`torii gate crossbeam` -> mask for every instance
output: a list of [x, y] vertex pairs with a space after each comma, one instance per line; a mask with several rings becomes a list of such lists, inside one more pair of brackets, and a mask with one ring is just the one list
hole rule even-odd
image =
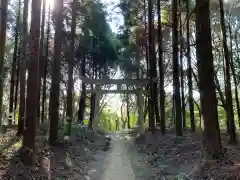
[[[131, 94], [135, 94], [137, 95], [138, 115], [138, 119], [139, 129], [140, 133], [144, 133], [144, 114], [143, 109], [144, 99], [142, 94], [147, 92], [148, 91], [143, 91], [144, 86], [150, 84], [151, 80], [149, 79], [100, 79], [91, 79], [84, 77], [81, 76], [80, 79], [86, 84], [95, 84], [95, 89], [86, 91], [88, 93], [96, 93], [95, 107], [94, 118], [94, 122], [93, 122], [96, 128], [99, 128], [100, 124], [99, 111], [100, 98], [102, 93], [106, 94], [111, 93], [118, 93]], [[101, 85], [108, 85], [110, 84], [121, 85], [125, 84], [126, 85], [137, 85], [138, 87], [137, 89], [131, 90], [124, 90], [120, 89], [114, 90], [101, 90]]]

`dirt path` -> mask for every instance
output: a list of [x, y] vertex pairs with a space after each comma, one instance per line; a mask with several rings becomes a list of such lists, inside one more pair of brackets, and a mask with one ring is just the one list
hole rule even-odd
[[[134, 138], [131, 138], [128, 133], [124, 133], [110, 134], [111, 138], [110, 149], [106, 148], [109, 144], [108, 138], [104, 136], [90, 135], [81, 136], [77, 139], [62, 144], [57, 147], [53, 147], [46, 150], [51, 154], [51, 158], [42, 159], [47, 167], [42, 170], [41, 166], [37, 166], [32, 169], [27, 167], [22, 164], [17, 154], [6, 160], [7, 164], [0, 172], [0, 179], [14, 179], [23, 180], [27, 179], [31, 180], [36, 179], [40, 179], [44, 177], [51, 177], [51, 179], [62, 180], [74, 179], [93, 180], [155, 180], [150, 177], [154, 174], [149, 166], [144, 162], [144, 158], [139, 154], [134, 145]], [[42, 158], [40, 154], [38, 158]]]
[[94, 173], [89, 174], [91, 180], [127, 180], [142, 180], [149, 179], [145, 176], [149, 177], [152, 172], [151, 171], [143, 161], [141, 161], [141, 157], [134, 150], [129, 148], [132, 143], [132, 139], [127, 135], [124, 133], [119, 134], [111, 135], [112, 140], [111, 145], [111, 149], [108, 153], [106, 157], [106, 158], [98, 154], [96, 158], [97, 158], [97, 162], [96, 160], [92, 165]]

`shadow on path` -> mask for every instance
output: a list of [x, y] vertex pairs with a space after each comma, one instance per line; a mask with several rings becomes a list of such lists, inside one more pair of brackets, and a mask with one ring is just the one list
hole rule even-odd
[[90, 176], [91, 180], [145, 180], [152, 179], [151, 177], [153, 172], [151, 168], [145, 163], [143, 159], [134, 148], [133, 144], [134, 140], [134, 136], [129, 136], [129, 134], [125, 132], [126, 133], [118, 133], [110, 135], [112, 139], [111, 150], [106, 154], [106, 158], [98, 154], [97, 160], [92, 165], [94, 172]]

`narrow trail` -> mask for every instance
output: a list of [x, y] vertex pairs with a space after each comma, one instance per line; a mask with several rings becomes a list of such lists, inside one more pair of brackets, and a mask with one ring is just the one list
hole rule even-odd
[[[149, 179], [145, 176], [150, 176], [152, 172], [148, 166], [144, 163], [140, 161], [141, 157], [137, 154], [129, 149], [129, 145], [133, 143], [131, 138], [127, 135], [124, 133], [119, 133], [121, 134], [117, 134], [111, 135], [112, 140], [111, 141], [111, 149], [104, 160], [100, 157], [100, 159], [98, 156], [98, 160], [94, 162], [95, 171], [96, 172], [91, 175], [90, 176], [91, 179], [96, 180], [144, 180]], [[139, 176], [143, 175], [146, 177], [141, 177]]]
[[106, 160], [106, 168], [103, 177], [102, 176], [101, 180], [120, 180], [124, 179], [129, 180], [135, 180], [135, 175], [133, 170], [131, 164], [130, 160], [127, 154], [127, 151], [124, 140], [122, 140], [122, 134], [121, 136], [113, 138], [112, 139], [112, 150]]

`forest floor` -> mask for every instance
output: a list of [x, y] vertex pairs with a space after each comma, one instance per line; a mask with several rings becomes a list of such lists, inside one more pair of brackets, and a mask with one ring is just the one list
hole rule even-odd
[[6, 145], [1, 145], [3, 146], [0, 152], [0, 180], [49, 180], [47, 179], [56, 180], [90, 180], [90, 174], [95, 170], [91, 168], [91, 163], [89, 162], [95, 161], [96, 154], [103, 154], [105, 158], [105, 155], [109, 149], [109, 138], [107, 138], [105, 134], [94, 133], [94, 132], [82, 129], [78, 129], [79, 131], [76, 135], [70, 139], [66, 139], [61, 142], [55, 147], [51, 147], [47, 145], [47, 137], [42, 135], [37, 137], [37, 155], [36, 160], [37, 162], [35, 166], [24, 166], [19, 157], [19, 152], [21, 145], [22, 140], [19, 138], [14, 138], [16, 133], [12, 133], [12, 138], [9, 138], [10, 135], [5, 133], [1, 136]]
[[221, 134], [226, 157], [224, 159], [217, 161], [203, 161], [202, 156], [201, 149], [202, 137], [201, 133], [195, 134], [191, 134], [188, 129], [185, 132], [183, 137], [176, 137], [173, 129], [172, 131], [167, 132], [165, 136], [162, 136], [158, 130], [155, 134], [149, 132], [144, 135], [138, 137], [135, 142], [135, 146], [137, 147], [138, 151], [149, 165], [154, 168], [156, 173], [155, 175], [158, 180], [179, 180], [177, 179], [185, 180], [189, 179], [198, 180], [236, 180], [240, 179], [240, 145], [227, 145], [228, 137], [226, 132]]
[[201, 134], [192, 134], [186, 130], [183, 137], [176, 137], [174, 131], [168, 131], [164, 137], [158, 130], [155, 134], [148, 132], [146, 134], [136, 137], [135, 133], [122, 132], [118, 133], [99, 134], [88, 130], [81, 129], [77, 129], [75, 136], [70, 139], [65, 139], [55, 147], [49, 147], [47, 144], [47, 138], [41, 135], [37, 139], [38, 149], [42, 150], [37, 152], [37, 164], [33, 167], [27, 167], [22, 164], [18, 155], [18, 150], [21, 146], [21, 139], [15, 137], [15, 131], [11, 130], [1, 134], [0, 149], [0, 180], [8, 180], [12, 179], [23, 180], [38, 180], [42, 179], [61, 180], [139, 180], [185, 180], [189, 179], [198, 180], [204, 179], [215, 180], [236, 180], [240, 179], [240, 145], [231, 146], [227, 144], [227, 133], [222, 133], [223, 144], [226, 149], [226, 158], [220, 161], [211, 161], [203, 162], [201, 155]]
[[[92, 132], [88, 130], [78, 129], [76, 136], [71, 138], [71, 140], [65, 140], [56, 147], [48, 147], [46, 137], [42, 136], [38, 136], [37, 141], [37, 149], [42, 149], [37, 152], [37, 162], [35, 166], [29, 167], [23, 165], [18, 154], [22, 142], [20, 138], [15, 138], [15, 132], [2, 134], [2, 138], [5, 139], [5, 144], [1, 152], [0, 167], [0, 180], [8, 180], [12, 179], [21, 180], [38, 180], [42, 179], [61, 180], [135, 180], [153, 180], [154, 173], [151, 168], [138, 153], [136, 147], [134, 146], [135, 136], [131, 136], [126, 132], [102, 134]], [[12, 138], [9, 138], [10, 134]]]

